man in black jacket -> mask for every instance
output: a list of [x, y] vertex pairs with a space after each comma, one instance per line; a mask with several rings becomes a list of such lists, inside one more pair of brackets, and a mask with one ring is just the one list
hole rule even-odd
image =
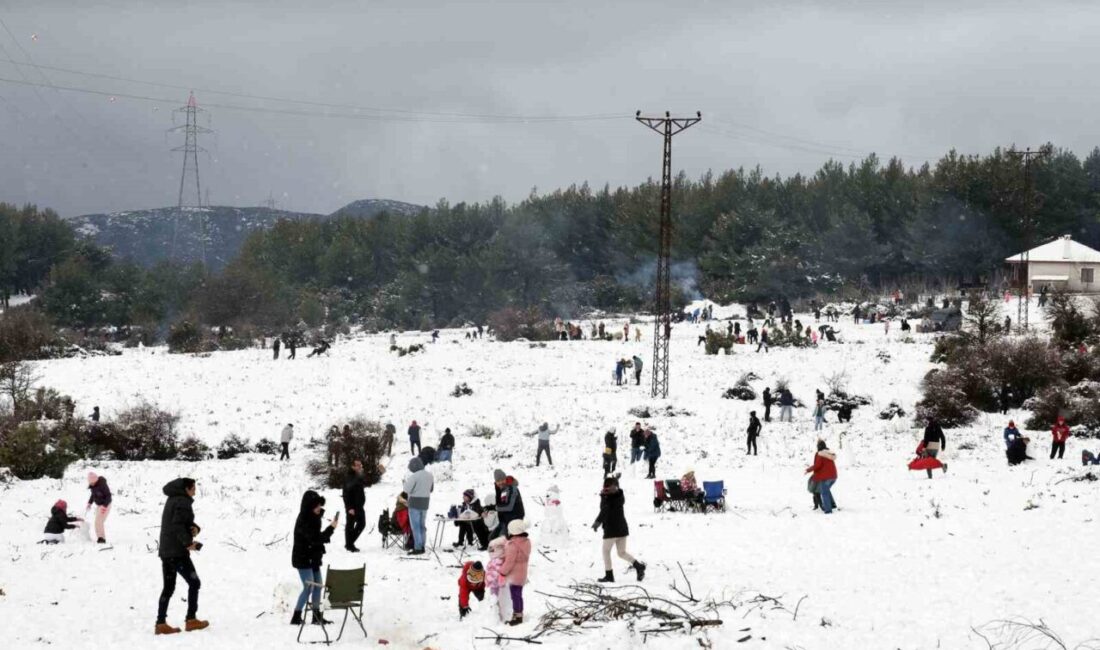
[[354, 545], [366, 526], [365, 505], [365, 483], [363, 465], [361, 460], [357, 459], [353, 463], [343, 488], [342, 496], [347, 516], [347, 522], [345, 526], [345, 549], [356, 554], [360, 550]]
[[185, 627], [188, 632], [208, 628], [209, 622], [196, 619], [200, 581], [190, 557], [190, 551], [199, 551], [202, 545], [193, 539], [200, 529], [195, 523], [192, 505], [196, 490], [196, 482], [189, 478], [178, 478], [165, 485], [162, 492], [168, 497], [163, 509], [158, 553], [162, 563], [163, 588], [160, 596], [155, 631], [156, 635], [177, 633], [181, 630], [166, 623], [168, 605], [174, 592], [177, 574], [182, 576], [188, 584], [188, 594]]
[[757, 455], [757, 444], [756, 440], [762, 429], [761, 421], [757, 417], [755, 411], [750, 411], [750, 422], [747, 429], [747, 454]]
[[641, 460], [645, 444], [644, 437], [644, 431], [640, 422], [636, 422], [630, 433], [631, 451], [631, 464]]
[[764, 410], [764, 422], [770, 422], [770, 413], [771, 407], [775, 401], [770, 390], [770, 387], [765, 387], [762, 395]]

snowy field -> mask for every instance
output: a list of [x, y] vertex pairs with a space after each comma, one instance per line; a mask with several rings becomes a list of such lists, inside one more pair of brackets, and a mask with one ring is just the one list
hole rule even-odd
[[[731, 508], [723, 514], [653, 513], [653, 484], [629, 460], [630, 407], [666, 404], [648, 399], [652, 328], [639, 343], [555, 342], [542, 347], [464, 340], [460, 331], [448, 331], [423, 354], [401, 358], [388, 352], [387, 335], [340, 340], [326, 358], [271, 361], [270, 351], [252, 350], [197, 357], [169, 356], [163, 348], [128, 350], [122, 356], [36, 363], [42, 382], [74, 397], [82, 414], [99, 404], [106, 418], [144, 398], [182, 413], [181, 430], [215, 445], [228, 434], [275, 438], [288, 421], [299, 431], [290, 464], [256, 454], [229, 461], [74, 464], [64, 479], [22, 482], [0, 493], [0, 590], [0, 648], [294, 648], [296, 630], [288, 624], [299, 582], [290, 564], [290, 536], [306, 478], [304, 439], [357, 415], [392, 421], [399, 428], [389, 472], [367, 494], [368, 527], [356, 556], [343, 550], [342, 529], [335, 534], [325, 561], [335, 567], [367, 566], [366, 619], [370, 640], [350, 629], [341, 644], [360, 648], [386, 639], [392, 648], [493, 648], [483, 627], [518, 636], [532, 632], [546, 600], [536, 593], [601, 576], [600, 536], [589, 528], [598, 511], [603, 433], [617, 428], [632, 553], [649, 565], [645, 585], [666, 596], [682, 565], [698, 596], [747, 601], [758, 593], [779, 598], [793, 612], [746, 606], [722, 612], [726, 624], [707, 633], [713, 648], [987, 648], [971, 628], [1011, 615], [1046, 621], [1071, 646], [1100, 634], [1097, 484], [1064, 480], [1082, 473], [1079, 441], [1070, 439], [1064, 461], [1048, 461], [1049, 433], [1032, 433], [1038, 460], [1012, 469], [1005, 464], [1001, 431], [1008, 417], [982, 416], [971, 429], [946, 431], [949, 473], [931, 479], [906, 469], [920, 434], [910, 419], [882, 421], [876, 415], [894, 399], [911, 415], [931, 349], [931, 338], [916, 334], [904, 342], [898, 330], [842, 321], [837, 326], [845, 343], [758, 353], [739, 345], [732, 356], [705, 356], [696, 339], [704, 325], [681, 325], [674, 329], [670, 404], [691, 414], [650, 419], [662, 444], [658, 475], [675, 479], [691, 468], [701, 480], [725, 479]], [[381, 547], [374, 527], [382, 508], [392, 508], [408, 459], [404, 431], [413, 418], [424, 425], [423, 443], [434, 445], [445, 426], [457, 435], [452, 479], [437, 481], [430, 515], [445, 513], [467, 487], [491, 495], [494, 468], [516, 475], [525, 500], [533, 544], [525, 624], [514, 630], [498, 623], [486, 603], [473, 603], [473, 614], [460, 623], [457, 613], [457, 559], [448, 549], [458, 530], [446, 526], [446, 552], [417, 561]], [[743, 445], [749, 410], [761, 405], [719, 398], [746, 370], [757, 373], [756, 392], [783, 376], [806, 404], [835, 370], [850, 374], [849, 392], [869, 396], [873, 404], [856, 410], [851, 425], [827, 424], [824, 437], [839, 454], [835, 495], [841, 509], [828, 517], [813, 511], [803, 469], [812, 461], [815, 438], [809, 408], [796, 409], [794, 424], [765, 423], [759, 457], [745, 457]], [[161, 580], [156, 551], [163, 484], [178, 476], [194, 476], [200, 485], [194, 508], [206, 547], [193, 557], [203, 582], [199, 615], [211, 621], [209, 630], [153, 639], [152, 632]], [[55, 548], [36, 545], [54, 500], [65, 497], [76, 512], [88, 498], [82, 477], [93, 468], [107, 477], [116, 495], [105, 549], [76, 539]], [[639, 631], [621, 622], [583, 635], [542, 637], [545, 648], [633, 648], [642, 645]], [[544, 509], [535, 501], [559, 485], [570, 536], [551, 540], [539, 534]], [[611, 379], [615, 358], [634, 354], [646, 360], [642, 386], [616, 387]], [[561, 429], [551, 442], [555, 465], [534, 467], [536, 439], [523, 435], [545, 421]], [[699, 648], [695, 637], [651, 637], [646, 648]], [[186, 588], [180, 580], [168, 622], [182, 625]], [[493, 439], [471, 438], [467, 432], [478, 423], [499, 431]], [[464, 381], [475, 394], [454, 399], [448, 393]], [[631, 584], [634, 576], [616, 559], [616, 579]], [[327, 490], [329, 514], [339, 508], [339, 491]], [[424, 342], [428, 336], [408, 334], [399, 343]]]

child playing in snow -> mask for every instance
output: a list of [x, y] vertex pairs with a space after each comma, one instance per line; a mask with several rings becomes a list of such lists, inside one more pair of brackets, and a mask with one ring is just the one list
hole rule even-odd
[[67, 510], [67, 503], [63, 500], [58, 500], [51, 509], [51, 516], [45, 528], [42, 543], [53, 544], [64, 542], [64, 532], [68, 529], [74, 529], [79, 527], [71, 522], [83, 522], [83, 518], [68, 515]]
[[531, 543], [528, 537], [526, 521], [520, 519], [509, 522], [507, 531], [509, 538], [505, 545], [504, 561], [500, 568], [500, 574], [505, 577], [512, 603], [513, 613], [509, 625], [518, 625], [523, 623], [523, 587], [527, 581], [528, 566], [531, 549]]
[[485, 572], [480, 561], [465, 562], [458, 580], [459, 590], [459, 610], [460, 620], [470, 613], [469, 596], [474, 595], [480, 601], [484, 600], [485, 588]]
[[505, 577], [499, 573], [503, 565], [506, 539], [498, 536], [489, 543], [490, 560], [486, 572], [486, 581], [490, 592], [497, 600], [499, 617], [502, 622], [510, 621], [512, 610], [509, 589], [502, 589], [505, 583]]

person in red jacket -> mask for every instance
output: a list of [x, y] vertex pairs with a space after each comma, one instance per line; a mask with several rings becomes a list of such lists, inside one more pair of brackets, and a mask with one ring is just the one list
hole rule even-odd
[[460, 619], [470, 613], [469, 598], [472, 593], [480, 601], [484, 600], [485, 593], [485, 571], [480, 561], [465, 562], [462, 568], [458, 581], [459, 591], [459, 611]]
[[804, 471], [812, 474], [811, 479], [816, 485], [821, 497], [821, 508], [823, 513], [828, 514], [832, 512], [834, 505], [831, 492], [831, 488], [837, 478], [837, 471], [835, 463], [835, 454], [828, 449], [825, 441], [819, 439], [817, 443], [817, 451], [815, 455], [813, 464]]
[[1052, 445], [1050, 454], [1050, 458], [1054, 460], [1056, 452], [1059, 459], [1063, 458], [1066, 441], [1071, 434], [1063, 416], [1058, 416], [1055, 424], [1052, 428]]

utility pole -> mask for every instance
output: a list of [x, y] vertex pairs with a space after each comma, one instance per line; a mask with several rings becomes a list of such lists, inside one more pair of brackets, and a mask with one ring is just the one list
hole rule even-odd
[[[212, 134], [211, 130], [198, 125], [198, 114], [205, 111], [198, 107], [193, 92], [189, 96], [186, 106], [176, 109], [173, 114], [184, 114], [184, 124], [171, 128], [169, 132], [184, 131], [184, 145], [172, 149], [173, 153], [183, 151], [183, 158], [177, 208], [174, 224], [171, 257], [175, 259], [179, 221], [184, 205], [185, 184], [189, 171], [194, 178], [195, 190], [195, 208], [203, 206], [197, 155], [200, 151], [206, 151], [197, 144], [198, 134]], [[198, 211], [202, 263], [205, 269], [205, 222], [203, 214]]]
[[1030, 282], [1029, 253], [1034, 244], [1034, 211], [1035, 205], [1032, 173], [1033, 161], [1049, 156], [1050, 150], [1032, 150], [1028, 147], [1025, 151], [1011, 150], [1007, 153], [1014, 158], [1023, 161], [1023, 183], [1021, 213], [1021, 219], [1024, 238], [1024, 249], [1021, 255], [1021, 265], [1023, 277], [1018, 287], [1017, 320], [1019, 331], [1026, 332], [1029, 327], [1030, 297]]
[[637, 111], [636, 120], [663, 136], [663, 156], [660, 207], [660, 219], [655, 297], [654, 350], [652, 372], [652, 397], [667, 398], [669, 386], [669, 345], [671, 325], [670, 263], [672, 234], [671, 211], [672, 172], [671, 165], [671, 145], [673, 136], [701, 121], [701, 112], [690, 118], [672, 118], [667, 110], [664, 117], [644, 117]]

